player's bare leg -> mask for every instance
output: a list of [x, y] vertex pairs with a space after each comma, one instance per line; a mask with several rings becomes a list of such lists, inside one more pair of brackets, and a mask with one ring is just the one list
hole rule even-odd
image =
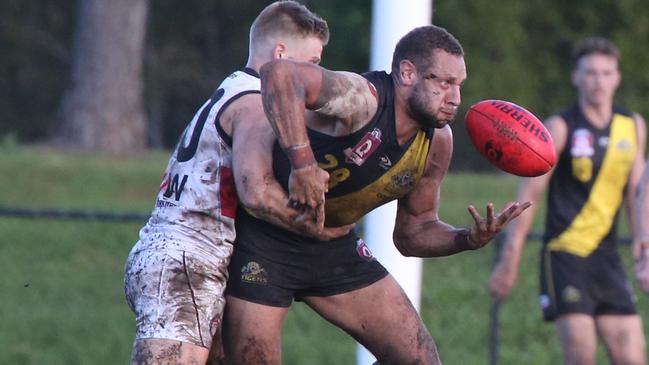
[[223, 339], [226, 361], [233, 365], [281, 365], [281, 326], [289, 308], [268, 306], [250, 302], [231, 296], [227, 296], [223, 328]]
[[346, 331], [377, 357], [379, 363], [383, 365], [396, 364], [441, 364], [436, 347], [431, 336], [414, 308], [404, 292], [391, 275], [388, 276], [367, 287], [342, 294], [326, 297], [308, 297], [303, 300], [327, 320]]
[[155, 339], [141, 339], [135, 341], [132, 357], [131, 361], [132, 365], [157, 365], [172, 364], [195, 365], [204, 365], [208, 357], [208, 349], [203, 347], [175, 340]]
[[594, 365], [595, 363], [597, 340], [595, 321], [590, 315], [584, 314], [569, 314], [558, 317], [555, 322], [558, 332], [564, 356], [564, 363], [567, 365]]
[[646, 365], [646, 358], [645, 338], [643, 332], [642, 321], [639, 315], [601, 315], [596, 318], [597, 329], [607, 349], [612, 364], [639, 365]]
[[225, 359], [222, 338], [222, 329], [219, 329], [214, 335], [211, 348], [209, 352], [209, 355], [207, 360], [206, 365], [224, 365], [228, 364], [227, 359]]

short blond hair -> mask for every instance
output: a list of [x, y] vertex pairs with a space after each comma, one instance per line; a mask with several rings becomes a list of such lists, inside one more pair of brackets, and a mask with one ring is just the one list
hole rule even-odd
[[277, 1], [264, 8], [254, 21], [250, 29], [250, 43], [251, 49], [256, 48], [257, 46], [270, 40], [274, 41], [279, 38], [293, 38], [297, 36], [305, 37], [314, 36], [321, 40], [324, 46], [329, 42], [329, 29], [326, 21], [316, 14], [312, 12], [305, 6], [295, 1], [288, 0], [286, 1]]

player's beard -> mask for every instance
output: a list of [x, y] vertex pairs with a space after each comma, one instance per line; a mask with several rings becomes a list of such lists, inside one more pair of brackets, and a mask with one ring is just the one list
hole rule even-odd
[[421, 90], [419, 85], [417, 85], [407, 100], [408, 109], [410, 117], [414, 119], [423, 129], [434, 128], [442, 128], [451, 120], [441, 120], [434, 115], [428, 108], [426, 93]]

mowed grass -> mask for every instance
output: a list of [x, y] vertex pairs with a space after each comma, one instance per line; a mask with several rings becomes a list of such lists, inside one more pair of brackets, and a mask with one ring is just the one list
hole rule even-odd
[[[0, 217], [0, 224], [0, 327], [0, 364], [127, 364], [129, 360], [134, 333], [134, 318], [123, 298], [122, 273], [124, 262], [143, 222], [110, 222]], [[0, 205], [34, 208], [57, 208], [146, 213], [150, 211], [168, 156], [168, 152], [153, 152], [120, 158], [48, 150], [43, 148], [10, 147], [1, 151], [4, 157], [0, 161]], [[492, 247], [445, 258], [427, 259], [424, 267], [422, 317], [436, 340], [444, 364], [488, 364], [488, 346], [490, 301], [484, 288], [496, 253]], [[518, 284], [510, 300], [500, 306], [500, 364], [556, 364], [561, 362], [560, 352], [553, 326], [541, 322], [537, 299], [537, 272], [538, 242], [530, 242], [525, 252]], [[283, 364], [355, 364], [355, 343], [344, 333], [317, 316], [302, 303], [295, 303], [289, 313], [283, 332]], [[443, 185], [441, 212], [442, 219], [454, 225], [468, 225], [472, 222], [465, 206], [473, 203], [483, 212], [487, 201], [493, 201], [498, 208], [516, 196], [517, 178], [504, 175], [464, 174], [450, 174]], [[649, 314], [647, 296], [639, 294], [639, 308], [645, 317]], [[598, 363], [607, 363], [601, 350]], [[625, 259], [630, 262], [627, 248], [623, 248]]]

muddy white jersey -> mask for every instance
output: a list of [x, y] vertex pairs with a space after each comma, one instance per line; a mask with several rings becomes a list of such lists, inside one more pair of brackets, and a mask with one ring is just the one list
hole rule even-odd
[[235, 238], [234, 219], [236, 215], [237, 199], [232, 170], [231, 137], [224, 132], [218, 121], [222, 112], [229, 104], [243, 95], [260, 92], [260, 79], [255, 71], [247, 69], [233, 73], [222, 82], [211, 97], [199, 109], [186, 129], [169, 161], [151, 217], [145, 226], [140, 231], [140, 246], [159, 248], [171, 248], [186, 249], [193, 247], [207, 253], [217, 253], [223, 250], [223, 244], [230, 247]]

